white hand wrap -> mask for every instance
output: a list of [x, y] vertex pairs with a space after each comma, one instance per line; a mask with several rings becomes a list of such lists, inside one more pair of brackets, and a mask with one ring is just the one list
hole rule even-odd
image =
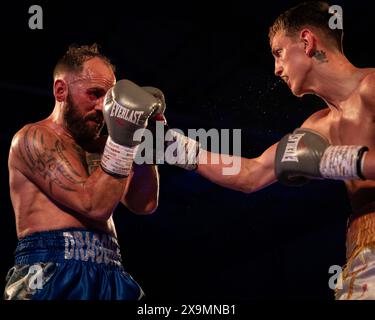
[[174, 142], [169, 145], [165, 152], [165, 159], [167, 163], [180, 167], [187, 170], [196, 170], [198, 163], [198, 155], [200, 147], [200, 144], [196, 141], [184, 135], [179, 133], [174, 130], [169, 130], [166, 135], [172, 135]]
[[116, 143], [115, 144], [109, 135], [108, 137], [102, 157], [101, 162], [101, 166], [105, 172], [111, 175], [121, 177], [127, 177], [131, 171], [134, 158], [137, 151], [138, 145], [132, 148], [123, 146]]
[[329, 146], [325, 151], [321, 160], [320, 165], [320, 172], [322, 177], [330, 179], [339, 180], [366, 179], [362, 176], [363, 167], [363, 153], [368, 150], [366, 147], [360, 146]]

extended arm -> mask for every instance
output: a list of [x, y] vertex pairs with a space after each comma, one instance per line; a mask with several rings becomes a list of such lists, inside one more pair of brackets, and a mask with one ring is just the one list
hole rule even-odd
[[[173, 139], [171, 143], [166, 143], [166, 146], [177, 144], [176, 150], [183, 151], [175, 158], [170, 156], [173, 154], [168, 152], [168, 146], [164, 153], [166, 163], [173, 164], [188, 170], [197, 169], [198, 173], [211, 181], [224, 187], [248, 193], [257, 191], [276, 181], [274, 173], [274, 162], [276, 145], [272, 146], [263, 153], [260, 157], [252, 159], [213, 153], [203, 150], [197, 142], [184, 135], [179, 133], [172, 129], [168, 131]], [[164, 95], [160, 89], [153, 87], [144, 87], [142, 88], [161, 101], [161, 106], [153, 119], [165, 126], [166, 122], [164, 114], [166, 106]], [[196, 156], [198, 153], [198, 160]]]
[[[256, 158], [250, 159], [234, 156], [214, 154], [201, 149], [199, 156], [197, 172], [201, 175], [213, 182], [227, 188], [244, 192], [249, 193], [257, 191], [271, 184], [277, 180], [274, 173], [274, 162], [276, 145], [274, 145], [269, 148], [260, 156]], [[220, 160], [217, 164], [214, 161]]]

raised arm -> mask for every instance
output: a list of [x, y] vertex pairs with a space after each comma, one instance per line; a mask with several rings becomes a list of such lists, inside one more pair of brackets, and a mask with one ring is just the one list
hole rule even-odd
[[16, 134], [12, 142], [9, 159], [9, 165], [20, 172], [38, 187], [48, 197], [59, 204], [65, 207], [89, 218], [100, 220], [107, 220], [120, 200], [125, 188], [126, 182], [126, 178], [116, 178], [107, 174], [99, 167], [89, 176], [79, 154], [73, 146], [60, 138], [53, 130], [48, 127], [39, 125], [31, 125], [24, 128]]
[[156, 209], [158, 205], [159, 189], [159, 176], [157, 166], [153, 165], [134, 165], [133, 170], [129, 178], [127, 186], [121, 201], [128, 209], [137, 214], [148, 214], [153, 213]]
[[157, 170], [155, 166], [141, 165], [140, 166], [134, 165], [131, 171], [131, 165], [139, 147], [140, 140], [134, 139], [134, 134], [143, 133], [148, 123], [148, 119], [160, 105], [159, 100], [129, 80], [119, 80], [114, 87], [107, 92], [103, 112], [108, 129], [109, 135], [103, 155], [101, 163], [104, 170], [111, 175], [124, 176], [130, 176], [122, 201], [130, 210], [136, 213], [151, 213], [156, 209], [158, 202], [158, 191], [159, 187]]

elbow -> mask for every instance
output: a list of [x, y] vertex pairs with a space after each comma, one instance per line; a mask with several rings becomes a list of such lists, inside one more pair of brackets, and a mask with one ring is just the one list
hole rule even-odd
[[242, 184], [239, 188], [239, 191], [244, 192], [242, 193], [248, 194], [256, 192], [265, 187], [267, 185], [262, 185], [262, 182], [260, 181], [256, 181], [252, 182], [246, 181], [246, 182]]
[[151, 201], [142, 207], [130, 207], [129, 209], [134, 213], [138, 215], [149, 215], [155, 212], [158, 207], [158, 202], [156, 201]]
[[241, 191], [246, 194], [250, 194], [258, 191], [268, 186], [276, 181], [275, 179], [271, 179], [271, 178], [267, 181], [259, 180], [252, 183], [248, 183], [242, 186], [240, 190]]
[[240, 187], [239, 191], [245, 194], [250, 194], [256, 191], [255, 190], [252, 186], [245, 186], [241, 188]]
[[158, 202], [156, 201], [151, 203], [139, 214], [148, 215], [152, 214], [157, 210], [158, 206]]
[[104, 222], [110, 219], [113, 213], [114, 209], [114, 207], [112, 207], [94, 206], [91, 201], [84, 201], [82, 205], [81, 214], [90, 219], [92, 219], [98, 221]]
[[113, 210], [111, 209], [104, 208], [100, 209], [97, 209], [86, 212], [86, 216], [92, 219], [100, 222], [104, 222], [108, 221], [111, 217], [113, 213]]
[[155, 212], [158, 207], [158, 199], [155, 199], [151, 200], [146, 203], [141, 203], [126, 201], [122, 201], [122, 202], [129, 210], [135, 214], [140, 215], [149, 215]]
[[149, 209], [151, 210], [147, 209], [138, 211], [133, 211], [135, 214], [140, 215], [150, 215], [154, 213], [156, 209], [156, 208], [154, 209]]
[[249, 194], [254, 193], [264, 188], [270, 184], [274, 182], [275, 181], [265, 182], [261, 180], [259, 180], [249, 183], [249, 182], [243, 185], [240, 191], [241, 191], [246, 194]]
[[242, 183], [239, 185], [237, 190], [245, 194], [250, 194], [257, 191], [259, 187], [255, 182], [252, 182], [248, 180], [246, 182]]

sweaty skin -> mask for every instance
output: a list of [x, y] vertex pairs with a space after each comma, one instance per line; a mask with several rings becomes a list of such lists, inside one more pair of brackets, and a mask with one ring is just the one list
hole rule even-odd
[[[319, 34], [306, 28], [300, 32], [299, 39], [289, 37], [283, 31], [279, 31], [272, 39], [272, 52], [275, 58], [275, 74], [284, 80], [294, 95], [299, 97], [305, 94], [314, 94], [320, 97], [326, 102], [327, 106], [310, 117], [303, 123], [302, 127], [315, 130], [327, 137], [332, 145], [357, 145], [366, 146], [371, 150], [365, 154], [363, 172], [367, 180], [345, 181], [353, 211], [349, 223], [347, 233], [347, 257], [349, 258], [366, 245], [375, 242], [375, 158], [374, 154], [375, 146], [375, 68], [363, 69], [354, 67], [341, 52], [325, 45], [324, 41], [319, 38]], [[274, 170], [274, 162], [277, 143], [265, 151], [260, 157], [252, 159], [236, 158], [237, 162], [228, 160], [234, 157], [221, 155], [225, 160], [218, 164], [210, 164], [211, 153], [202, 151], [200, 155], [200, 159], [208, 158], [208, 165], [200, 162], [197, 172], [216, 183], [229, 188], [249, 193], [263, 188], [276, 181]], [[226, 163], [240, 163], [241, 167], [237, 175], [223, 175], [222, 170]]]
[[[102, 106], [104, 95], [115, 82], [115, 77], [110, 67], [99, 58], [93, 58], [85, 62], [83, 72], [79, 75], [68, 73], [59, 74], [55, 77], [54, 90], [56, 102], [54, 110], [48, 118], [25, 126], [13, 138], [9, 155], [10, 194], [15, 213], [17, 234], [19, 238], [35, 232], [74, 227], [100, 230], [115, 236], [116, 232], [112, 216], [113, 211], [120, 201], [133, 211], [140, 214], [153, 212], [157, 206], [158, 196], [158, 174], [155, 166], [135, 166], [134, 170], [128, 178], [115, 178], [105, 173], [100, 166], [100, 158], [107, 137], [98, 137], [103, 124]], [[86, 129], [93, 134], [93, 139], [84, 145], [79, 145], [67, 127], [63, 115], [63, 106], [66, 102], [68, 94]]]

